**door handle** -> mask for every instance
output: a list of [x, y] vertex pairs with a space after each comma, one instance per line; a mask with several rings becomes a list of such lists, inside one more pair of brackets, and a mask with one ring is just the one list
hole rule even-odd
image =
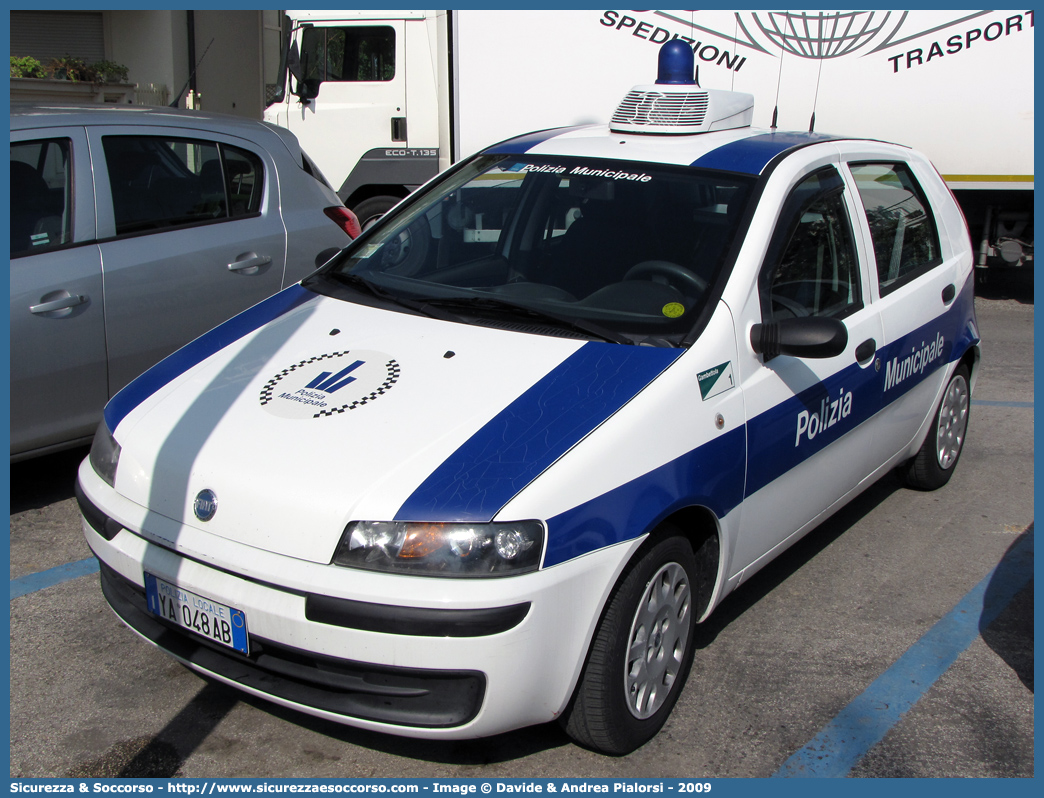
[[61, 297], [37, 304], [29, 307], [30, 312], [36, 314], [44, 314], [52, 312], [70, 309], [87, 302], [88, 297], [83, 295], [71, 295], [67, 294]]
[[864, 363], [873, 357], [876, 352], [876, 339], [870, 338], [858, 345], [855, 351], [855, 355], [857, 362]]
[[228, 269], [231, 271], [245, 273], [255, 273], [262, 266], [269, 264], [272, 260], [270, 256], [260, 255], [253, 252], [249, 252], [238, 256], [236, 260], [228, 264]]
[[391, 140], [394, 142], [407, 142], [406, 117], [393, 117], [391, 120]]
[[949, 304], [954, 298], [956, 294], [956, 289], [953, 284], [949, 284], [942, 290], [942, 300], [944, 304]]

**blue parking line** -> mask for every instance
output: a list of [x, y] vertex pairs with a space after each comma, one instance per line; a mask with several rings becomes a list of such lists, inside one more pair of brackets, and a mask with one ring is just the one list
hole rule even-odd
[[814, 738], [782, 765], [773, 777], [807, 778], [844, 777], [884, 737], [971, 644], [1029, 582], [1033, 574], [1033, 526], [1007, 553], [1000, 563], [945, 616], [941, 619], [860, 695], [846, 707]]
[[66, 564], [11, 580], [11, 600], [21, 596], [47, 588], [75, 578], [99, 572], [99, 566], [96, 558], [92, 557], [83, 560]]

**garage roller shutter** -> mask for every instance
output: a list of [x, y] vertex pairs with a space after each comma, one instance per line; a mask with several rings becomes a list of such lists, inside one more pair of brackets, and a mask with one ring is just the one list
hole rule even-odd
[[11, 36], [10, 43], [12, 56], [33, 56], [46, 65], [51, 58], [70, 56], [81, 58], [89, 64], [105, 59], [103, 17], [101, 11], [63, 11], [45, 12], [12, 10], [10, 14]]

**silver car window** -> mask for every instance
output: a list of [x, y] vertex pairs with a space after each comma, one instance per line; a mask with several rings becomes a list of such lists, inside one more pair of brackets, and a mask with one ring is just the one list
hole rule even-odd
[[256, 155], [242, 149], [205, 141], [145, 136], [104, 136], [103, 143], [111, 191], [117, 235], [135, 234], [254, 215], [260, 212], [264, 182], [263, 165]]
[[71, 164], [69, 140], [63, 138], [12, 143], [10, 151], [11, 228], [10, 239], [12, 257], [46, 250], [69, 243], [72, 239]]

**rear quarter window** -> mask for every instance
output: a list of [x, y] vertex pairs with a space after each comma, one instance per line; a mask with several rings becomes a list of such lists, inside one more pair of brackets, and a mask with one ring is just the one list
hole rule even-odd
[[11, 143], [10, 148], [10, 244], [12, 257], [36, 253], [69, 243], [72, 239], [72, 217], [71, 142], [66, 138]]

